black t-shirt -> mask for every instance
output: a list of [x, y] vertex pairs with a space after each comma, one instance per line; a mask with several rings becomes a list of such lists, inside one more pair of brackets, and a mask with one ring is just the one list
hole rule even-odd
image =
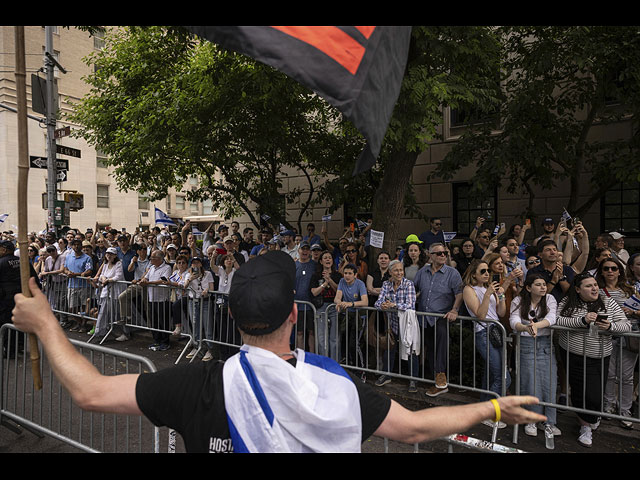
[[[332, 303], [336, 295], [336, 291], [329, 285], [328, 288], [324, 289], [320, 295], [321, 295], [323, 299], [323, 303]], [[322, 269], [314, 273], [311, 279], [310, 288], [316, 288], [322, 285], [325, 281], [322, 275]], [[336, 270], [330, 274], [331, 278], [337, 285], [342, 277]]]
[[[187, 452], [192, 453], [229, 453], [233, 452], [225, 408], [223, 384], [223, 362], [203, 362], [201, 363], [174, 367], [155, 372], [140, 375], [136, 387], [136, 396], [139, 407], [146, 417], [156, 426], [167, 426], [177, 431], [183, 438]], [[372, 387], [351, 375], [359, 395], [362, 419], [362, 438], [363, 442], [373, 434], [386, 417], [391, 403], [389, 398], [374, 391]], [[295, 365], [295, 358], [289, 362]]]

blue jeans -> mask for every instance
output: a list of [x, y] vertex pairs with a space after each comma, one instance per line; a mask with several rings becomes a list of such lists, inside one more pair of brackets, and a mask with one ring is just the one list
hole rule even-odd
[[[547, 335], [534, 337], [520, 335], [520, 394], [536, 396], [541, 402], [555, 403], [557, 379], [557, 367], [554, 349], [551, 343], [551, 337]], [[530, 410], [547, 416], [549, 424], [556, 425], [556, 408], [539, 405], [524, 407]]]
[[[497, 348], [487, 341], [487, 329], [483, 329], [475, 332], [476, 348], [485, 362], [485, 366], [483, 374], [483, 378], [481, 388], [490, 390], [500, 396], [503, 396], [502, 387], [502, 370], [504, 362], [503, 353], [503, 347]], [[510, 387], [511, 379], [508, 369], [505, 370], [506, 380], [505, 391]], [[487, 400], [496, 397], [487, 393], [481, 393], [481, 400]]]

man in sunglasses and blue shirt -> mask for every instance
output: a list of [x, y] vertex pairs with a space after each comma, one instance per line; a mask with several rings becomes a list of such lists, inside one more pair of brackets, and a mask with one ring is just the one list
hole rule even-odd
[[447, 265], [448, 251], [443, 243], [432, 243], [429, 248], [430, 262], [420, 269], [415, 276], [414, 281], [417, 297], [416, 311], [445, 314], [441, 317], [419, 316], [418, 320], [424, 329], [424, 347], [426, 358], [425, 377], [435, 379], [435, 385], [427, 390], [426, 395], [435, 396], [448, 392], [448, 386], [446, 372], [449, 340], [447, 326], [447, 321], [456, 321], [459, 308], [463, 300], [462, 296], [463, 284], [461, 276], [457, 269]]

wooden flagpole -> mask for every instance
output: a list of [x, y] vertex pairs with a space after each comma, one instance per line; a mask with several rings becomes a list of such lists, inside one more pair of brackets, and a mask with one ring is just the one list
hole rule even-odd
[[[26, 87], [25, 46], [24, 26], [15, 26], [15, 67], [17, 111], [18, 141], [18, 241], [20, 252], [20, 262], [21, 286], [23, 295], [32, 297], [28, 284], [30, 273], [27, 233], [28, 227], [28, 211], [27, 194], [29, 167], [27, 122]], [[40, 367], [40, 357], [37, 337], [32, 333], [28, 335], [32, 374], [35, 388], [39, 391], [42, 387]]]

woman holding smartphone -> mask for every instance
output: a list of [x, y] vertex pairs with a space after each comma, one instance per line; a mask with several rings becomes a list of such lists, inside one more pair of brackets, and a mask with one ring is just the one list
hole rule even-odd
[[[520, 294], [511, 302], [510, 317], [510, 326], [514, 331], [519, 333], [520, 373], [520, 394], [528, 394], [533, 395], [543, 402], [554, 403], [556, 398], [557, 370], [556, 358], [551, 339], [551, 331], [550, 326], [556, 323], [557, 302], [553, 296], [547, 293], [546, 279], [543, 275], [535, 273], [527, 276]], [[561, 433], [556, 424], [556, 408], [537, 405], [530, 407], [532, 411], [545, 415], [554, 435], [558, 437]], [[527, 424], [524, 429], [525, 434], [536, 437], [538, 428], [535, 424]]]
[[576, 275], [567, 296], [560, 301], [558, 307], [557, 326], [571, 327], [572, 331], [562, 330], [559, 334], [559, 347], [567, 369], [573, 407], [584, 409], [591, 412], [577, 412], [580, 428], [578, 442], [585, 447], [592, 447], [592, 432], [599, 426], [600, 418], [595, 412], [602, 412], [602, 401], [604, 390], [604, 379], [602, 373], [608, 371], [610, 357], [613, 349], [611, 336], [601, 332], [615, 332], [620, 333], [630, 331], [631, 325], [620, 306], [612, 297], [600, 297], [600, 289], [595, 278], [588, 273]]
[[[482, 320], [474, 324], [475, 330], [476, 348], [486, 363], [482, 386], [500, 396], [503, 392], [503, 347], [497, 347], [492, 344], [488, 333], [490, 326], [494, 323], [499, 322], [499, 317], [505, 314], [506, 308], [504, 291], [498, 282], [491, 282], [489, 266], [484, 260], [474, 260], [469, 266], [463, 279], [465, 286], [463, 290], [463, 297], [466, 308], [470, 315]], [[505, 392], [511, 381], [509, 370], [505, 370]], [[480, 398], [487, 400], [494, 397], [489, 394], [483, 393]], [[494, 428], [494, 422], [486, 421], [482, 423]], [[498, 428], [506, 427], [505, 423], [499, 422]], [[495, 322], [481, 322], [487, 319], [495, 320]]]
[[[613, 348], [609, 363], [608, 376], [606, 383], [604, 398], [604, 412], [615, 414], [631, 418], [631, 413], [635, 366], [638, 358], [638, 353], [630, 350], [627, 338], [618, 336], [612, 338]], [[625, 302], [636, 293], [634, 287], [627, 283], [624, 274], [624, 268], [621, 262], [613, 258], [609, 258], [604, 260], [598, 265], [596, 277], [600, 288], [600, 296], [612, 298], [619, 305], [633, 326], [637, 324], [637, 312], [625, 307]], [[633, 427], [633, 422], [626, 420], [622, 420], [622, 427], [629, 429]], [[619, 382], [621, 382], [621, 398], [618, 398], [620, 390]]]

